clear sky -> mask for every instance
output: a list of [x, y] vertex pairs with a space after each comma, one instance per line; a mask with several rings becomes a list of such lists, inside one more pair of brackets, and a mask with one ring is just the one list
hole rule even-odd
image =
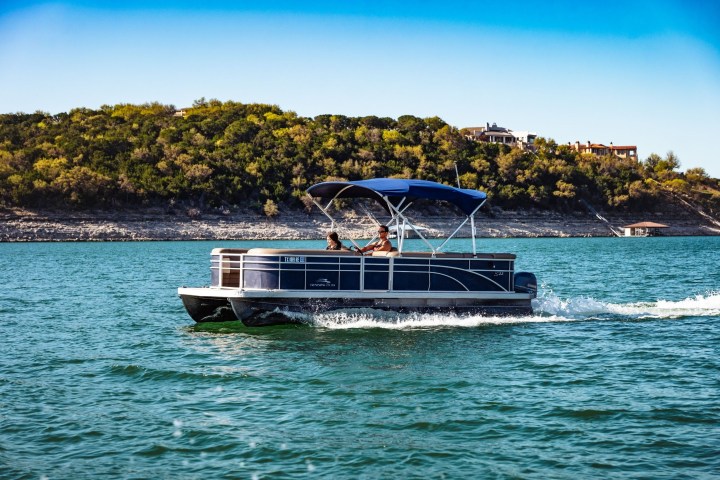
[[457, 128], [495, 123], [516, 130], [530, 130], [561, 143], [578, 141], [620, 145], [637, 145], [640, 157], [674, 151], [683, 169], [702, 166], [711, 176], [720, 177], [720, 2], [691, 0], [637, 0], [590, 2], [557, 0], [497, 2], [445, 1], [220, 1], [127, 0], [120, 2], [82, 0], [36, 1], [0, 0], [0, 112], [62, 112], [77, 107], [96, 108], [105, 104], [158, 102], [183, 107], [200, 98], [276, 104], [306, 117], [321, 114], [440, 117]]

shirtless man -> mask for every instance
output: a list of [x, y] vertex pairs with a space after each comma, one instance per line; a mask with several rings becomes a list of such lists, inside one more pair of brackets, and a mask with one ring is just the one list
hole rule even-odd
[[379, 239], [375, 242], [371, 243], [357, 250], [362, 253], [369, 251], [376, 252], [391, 251], [392, 245], [388, 238], [388, 234], [389, 228], [385, 225], [379, 225], [378, 230]]

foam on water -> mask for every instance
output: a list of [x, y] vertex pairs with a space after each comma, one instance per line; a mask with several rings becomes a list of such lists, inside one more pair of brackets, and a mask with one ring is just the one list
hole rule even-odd
[[561, 318], [534, 316], [529, 317], [517, 316], [491, 316], [469, 315], [462, 316], [437, 313], [414, 313], [402, 314], [394, 312], [374, 311], [369, 310], [360, 312], [356, 311], [337, 311], [315, 315], [309, 320], [312, 325], [333, 329], [357, 329], [378, 328], [396, 330], [447, 327], [476, 327], [482, 325], [507, 324], [534, 322], [563, 321]]
[[659, 300], [652, 302], [639, 302], [620, 304], [600, 301], [589, 297], [572, 298], [564, 300], [552, 294], [537, 299], [534, 308], [536, 312], [547, 315], [564, 317], [574, 320], [619, 316], [637, 319], [654, 318], [678, 318], [692, 316], [716, 316], [720, 314], [720, 292], [711, 292], [704, 295], [699, 294], [679, 301]]
[[376, 328], [396, 330], [447, 327], [475, 327], [483, 325], [492, 325], [549, 322], [561, 322], [606, 319], [669, 319], [693, 316], [720, 316], [720, 293], [712, 292], [705, 295], [698, 295], [678, 301], [660, 300], [653, 302], [641, 302], [622, 304], [605, 302], [589, 297], [582, 297], [563, 299], [550, 292], [533, 301], [534, 314], [529, 316], [498, 316], [431, 314], [410, 313], [406, 314], [369, 309], [360, 310], [336, 311], [314, 315], [304, 319], [304, 323], [331, 329], [359, 329]]

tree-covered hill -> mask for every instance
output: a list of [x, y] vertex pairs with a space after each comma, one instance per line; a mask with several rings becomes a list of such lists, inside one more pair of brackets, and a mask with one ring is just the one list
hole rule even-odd
[[549, 139], [538, 138], [534, 154], [501, 145], [468, 141], [460, 131], [437, 117], [423, 118], [407, 115], [395, 119], [372, 116], [356, 118], [330, 114], [307, 119], [273, 105], [200, 100], [177, 116], [175, 107], [158, 104], [102, 106], [99, 110], [80, 108], [56, 115], [41, 113], [0, 114], [0, 202], [6, 206], [84, 208], [183, 205], [203, 209], [240, 205], [273, 214], [278, 204], [300, 209], [308, 205], [303, 193], [310, 184], [331, 179], [363, 179], [375, 177], [419, 178], [456, 185], [455, 165], [460, 173], [461, 186], [488, 191], [492, 204], [508, 208], [582, 209], [585, 202], [606, 210], [639, 210], [651, 207], [670, 192], [716, 212], [720, 210], [720, 186], [699, 167], [679, 172], [679, 160], [670, 152], [664, 158], [654, 153], [641, 163], [612, 156], [598, 157], [582, 155]]

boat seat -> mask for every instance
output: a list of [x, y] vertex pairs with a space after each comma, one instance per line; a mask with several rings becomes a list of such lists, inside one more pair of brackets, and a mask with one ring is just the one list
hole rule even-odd
[[[434, 258], [472, 258], [472, 254], [456, 253], [450, 253], [440, 252], [435, 254]], [[430, 252], [403, 252], [402, 257], [421, 258], [429, 258], [433, 257], [433, 254]]]
[[371, 256], [376, 257], [394, 257], [401, 256], [399, 252], [396, 250], [392, 250], [390, 251], [377, 251], [372, 253]]
[[[447, 258], [490, 259], [505, 259], [512, 260], [516, 258], [515, 254], [495, 253], [479, 253], [475, 255], [471, 253], [443, 252], [440, 252], [435, 255], [435, 258]], [[403, 252], [401, 256], [412, 258], [429, 258], [433, 256], [431, 252]]]
[[215, 248], [211, 250], [211, 255], [217, 255], [221, 254], [225, 255], [232, 254], [242, 254], [247, 253], [248, 249], [230, 248]]
[[354, 256], [357, 254], [353, 251], [339, 250], [311, 249], [300, 249], [278, 248], [253, 248], [247, 251], [247, 255], [295, 255], [334, 256]]

